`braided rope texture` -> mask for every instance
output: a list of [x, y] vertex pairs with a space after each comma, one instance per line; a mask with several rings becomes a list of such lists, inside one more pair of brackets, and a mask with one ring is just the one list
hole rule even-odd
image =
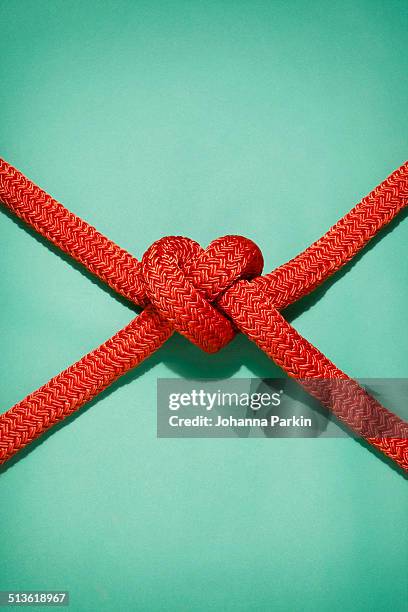
[[175, 330], [181, 333], [208, 353], [218, 351], [230, 341], [239, 329], [253, 341], [290, 376], [296, 379], [353, 432], [408, 472], [408, 424], [382, 406], [305, 339], [285, 320], [280, 311], [313, 290], [355, 256], [408, 202], [408, 162], [399, 168], [348, 213], [321, 238], [293, 259], [262, 277], [263, 257], [257, 246], [249, 239], [238, 236], [226, 236], [213, 241], [205, 251], [197, 242], [183, 237], [166, 237], [153, 244], [139, 261], [68, 210], [5, 161], [0, 160], [0, 199], [7, 208], [121, 295], [144, 309], [140, 315], [111, 338], [0, 416], [0, 463], [5, 462], [33, 440], [89, 401], [125, 372], [136, 366], [161, 346]]

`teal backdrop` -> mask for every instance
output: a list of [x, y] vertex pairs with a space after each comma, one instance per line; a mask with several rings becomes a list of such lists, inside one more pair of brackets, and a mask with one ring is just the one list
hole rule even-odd
[[[184, 234], [203, 244], [228, 233], [245, 234], [263, 250], [267, 272], [309, 245], [407, 158], [407, 51], [408, 9], [406, 1], [282, 2], [201, 1], [4, 1], [0, 2], [1, 155], [80, 216], [138, 257], [161, 235]], [[213, 439], [156, 439], [156, 381], [158, 377], [278, 376], [280, 371], [251, 343], [240, 336], [214, 357], [205, 354], [180, 337], [173, 337], [155, 356], [0, 472], [0, 589], [70, 590], [72, 611], [286, 611], [407, 610], [407, 484], [402, 475], [353, 439]], [[133, 317], [135, 312], [8, 215], [1, 212], [0, 410], [8, 408], [117, 331]], [[334, 281], [287, 312], [295, 327], [353, 377], [406, 377], [408, 373], [407, 268], [408, 221], [404, 215]]]

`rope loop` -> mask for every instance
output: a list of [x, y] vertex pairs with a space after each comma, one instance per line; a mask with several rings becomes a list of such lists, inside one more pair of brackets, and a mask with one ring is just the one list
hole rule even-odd
[[263, 267], [263, 256], [257, 245], [247, 238], [239, 236], [226, 236], [213, 241], [205, 251], [197, 242], [185, 237], [169, 236], [156, 241], [146, 252], [142, 259], [141, 270], [145, 284], [146, 296], [164, 318], [178, 331], [207, 353], [217, 352], [233, 338], [236, 332], [234, 325], [216, 306], [217, 299], [228, 289], [241, 279], [250, 279], [260, 275]]

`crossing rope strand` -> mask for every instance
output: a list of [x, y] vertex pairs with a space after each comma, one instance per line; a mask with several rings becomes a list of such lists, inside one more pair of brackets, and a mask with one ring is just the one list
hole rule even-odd
[[296, 331], [284, 318], [279, 311], [314, 289], [346, 263], [408, 203], [408, 161], [393, 173], [308, 249], [269, 274], [260, 277], [263, 261], [259, 249], [248, 239], [231, 235], [217, 239], [205, 250], [188, 238], [170, 237], [159, 240], [149, 249], [140, 262], [52, 198], [6, 162], [0, 160], [0, 199], [10, 210], [120, 294], [138, 305], [145, 306], [143, 312], [121, 331], [0, 416], [0, 462], [6, 461], [30, 442], [89, 401], [120, 376], [154, 352], [176, 329], [207, 352], [217, 351], [232, 339], [237, 329], [246, 334], [291, 377], [295, 378], [356, 434], [362, 437], [408, 472], [408, 425], [377, 402]]

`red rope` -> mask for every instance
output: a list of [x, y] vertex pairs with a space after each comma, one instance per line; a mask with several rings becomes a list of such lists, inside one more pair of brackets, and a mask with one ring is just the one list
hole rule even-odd
[[150, 247], [140, 262], [72, 213], [4, 161], [0, 160], [0, 198], [9, 209], [119, 293], [145, 309], [136, 319], [98, 348], [91, 352], [0, 416], [0, 462], [4, 462], [33, 440], [94, 397], [120, 376], [154, 352], [176, 329], [207, 352], [217, 351], [233, 338], [236, 328], [245, 333], [289, 375], [295, 378], [352, 430], [408, 472], [408, 425], [377, 402], [297, 332], [278, 311], [311, 291], [348, 261], [408, 203], [408, 162], [398, 169], [316, 242], [295, 258], [265, 276], [260, 276], [263, 262], [259, 248], [247, 238], [228, 236], [216, 240], [205, 250], [192, 240], [179, 237], [163, 238]]

